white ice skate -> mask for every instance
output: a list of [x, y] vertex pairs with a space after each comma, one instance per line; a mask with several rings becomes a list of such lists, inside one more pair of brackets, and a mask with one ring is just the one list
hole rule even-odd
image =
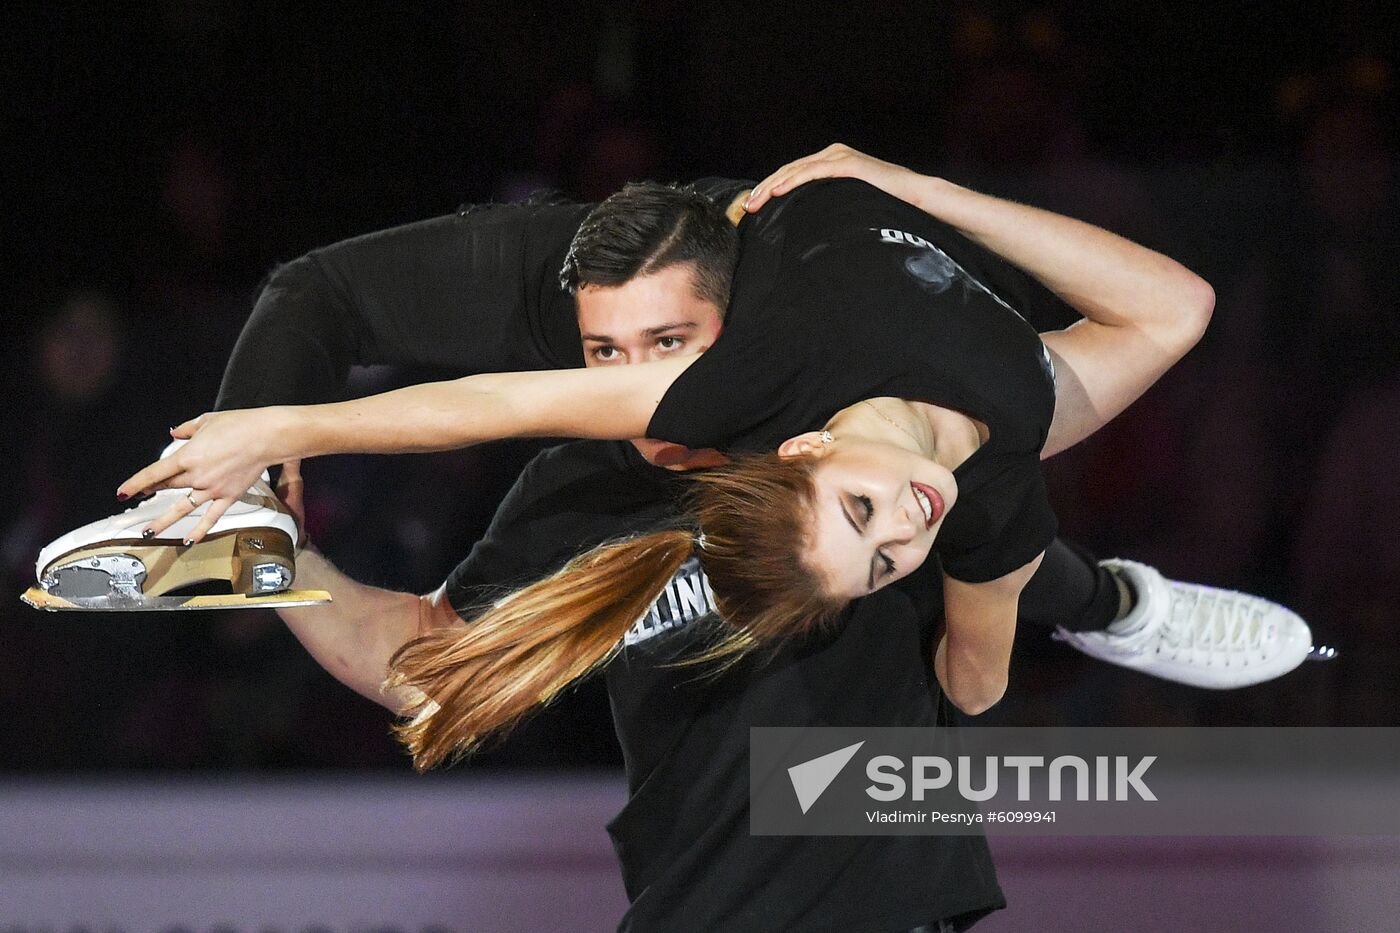
[[1103, 631], [1074, 632], [1059, 628], [1054, 637], [1093, 657], [1175, 682], [1211, 689], [1231, 689], [1254, 685], [1285, 675], [1307, 659], [1326, 660], [1336, 655], [1332, 648], [1313, 649], [1311, 631], [1304, 620], [1283, 606], [1242, 593], [1164, 579], [1154, 568], [1133, 561], [1109, 560], [1101, 563], [1128, 581], [1137, 597], [1132, 611]]
[[[222, 515], [202, 541], [188, 546], [183, 543], [208, 508], [204, 504], [165, 530], [160, 537], [144, 539], [140, 530], [188, 494], [186, 489], [166, 489], [125, 512], [92, 523], [61, 536], [41, 550], [36, 566], [39, 586], [30, 588], [22, 598], [33, 607], [50, 610], [91, 610], [122, 611], [297, 606], [329, 602], [325, 591], [290, 591], [295, 574], [294, 546], [298, 533], [295, 520], [277, 497], [264, 477]], [[194, 594], [180, 591], [213, 582], [229, 584], [230, 593]], [[179, 440], [165, 449], [164, 458], [185, 442]]]

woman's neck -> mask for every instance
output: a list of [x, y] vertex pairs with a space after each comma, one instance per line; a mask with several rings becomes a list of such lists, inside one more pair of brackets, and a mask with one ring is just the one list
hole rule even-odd
[[841, 410], [826, 425], [826, 429], [839, 436], [858, 436], [902, 447], [934, 461], [951, 470], [962, 464], [988, 439], [988, 430], [983, 423], [955, 410], [925, 403], [887, 397], [862, 401]]

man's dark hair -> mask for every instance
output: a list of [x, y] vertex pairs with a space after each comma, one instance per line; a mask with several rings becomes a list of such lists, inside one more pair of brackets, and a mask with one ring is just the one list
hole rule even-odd
[[695, 189], [651, 182], [629, 184], [599, 204], [587, 215], [574, 237], [560, 275], [561, 286], [572, 294], [585, 285], [611, 287], [680, 263], [694, 263], [696, 295], [726, 311], [738, 254], [738, 233], [722, 207]]

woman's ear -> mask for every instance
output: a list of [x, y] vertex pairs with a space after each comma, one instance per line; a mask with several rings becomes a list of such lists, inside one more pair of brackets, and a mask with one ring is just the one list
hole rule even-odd
[[786, 459], [807, 456], [819, 458], [824, 455], [827, 450], [828, 444], [823, 438], [826, 432], [820, 431], [811, 431], [790, 438], [778, 446], [777, 452], [780, 457]]

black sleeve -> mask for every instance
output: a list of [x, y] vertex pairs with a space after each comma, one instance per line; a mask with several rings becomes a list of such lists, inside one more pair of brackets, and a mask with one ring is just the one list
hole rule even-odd
[[1017, 312], [1038, 332], [1062, 329], [1080, 320], [1082, 316], [1063, 300], [1028, 273], [967, 237], [954, 226], [919, 210], [919, 222], [929, 239], [950, 256], [970, 275]]
[[1083, 317], [1063, 300], [1030, 275], [1001, 257], [956, 234], [964, 243], [966, 252], [961, 258], [954, 256], [970, 274], [1019, 313], [1038, 333], [1064, 329]]
[[488, 372], [582, 366], [573, 301], [558, 285], [558, 272], [569, 243], [589, 204], [485, 206], [363, 236], [315, 251], [276, 270], [264, 288], [229, 360], [216, 407], [223, 409], [285, 403], [313, 403], [341, 398], [350, 366], [388, 364], [433, 369], [446, 377]]
[[[770, 341], [737, 334], [730, 330], [675, 380], [663, 396], [648, 425], [647, 437], [695, 448], [754, 451], [771, 450], [783, 439], [764, 429], [781, 421], [790, 406], [789, 399], [801, 377], [799, 354], [775, 352]], [[802, 337], [789, 331], [787, 337], [794, 342]]]
[[[763, 237], [764, 229], [752, 215], [740, 224], [741, 249], [724, 330], [715, 344], [681, 374], [663, 396], [648, 425], [647, 436], [691, 447], [749, 451], [770, 450], [786, 437], [793, 395], [803, 387], [801, 381], [820, 341], [809, 329], [815, 326], [808, 311], [772, 297], [783, 253], [781, 236], [771, 243]], [[776, 212], [771, 203], [764, 208], [770, 215]]]
[[316, 404], [340, 399], [350, 366], [359, 360], [359, 350], [363, 342], [362, 328], [350, 302], [333, 290], [318, 265], [309, 257], [302, 257], [275, 270], [262, 290], [251, 315], [240, 334], [224, 372], [215, 407], [222, 410], [281, 404]]
[[1009, 468], [970, 495], [960, 498], [948, 515], [935, 546], [948, 576], [969, 583], [989, 582], [1024, 566], [1048, 548], [1057, 534], [1057, 519], [1050, 505], [1042, 473], [1036, 466], [1019, 464]]

